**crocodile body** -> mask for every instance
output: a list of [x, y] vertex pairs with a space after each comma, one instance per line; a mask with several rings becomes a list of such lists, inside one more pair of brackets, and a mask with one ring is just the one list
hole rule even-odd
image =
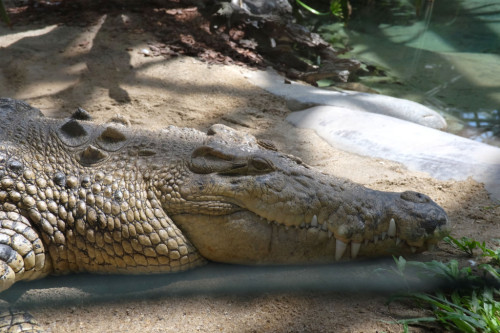
[[439, 241], [450, 227], [445, 211], [424, 194], [409, 191], [401, 193], [381, 192], [314, 170], [295, 157], [278, 152], [272, 145], [222, 125], [213, 125], [206, 134], [194, 129], [171, 127], [156, 132], [132, 128], [117, 120], [102, 125], [91, 122], [87, 113], [81, 110], [68, 119], [45, 118], [40, 111], [23, 102], [0, 98], [0, 290], [6, 289], [16, 281], [70, 272], [125, 273], [150, 273], [179, 271], [195, 267], [209, 260], [229, 263], [252, 264], [325, 262], [358, 257], [408, 253], [423, 250]]

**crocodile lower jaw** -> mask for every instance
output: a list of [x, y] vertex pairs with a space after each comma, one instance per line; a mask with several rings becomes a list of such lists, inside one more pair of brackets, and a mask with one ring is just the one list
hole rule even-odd
[[[309, 223], [289, 227], [277, 222], [267, 220], [247, 210], [242, 210], [230, 214], [217, 216], [182, 214], [171, 216], [175, 223], [183, 230], [198, 249], [205, 248], [212, 252], [205, 258], [215, 260], [209, 256], [214, 252], [232, 252], [238, 259], [233, 262], [264, 263], [275, 261], [263, 257], [268, 256], [273, 259], [273, 253], [269, 254], [265, 248], [280, 246], [295, 248], [303, 247], [305, 249], [286, 251], [305, 252], [311, 252], [318, 251], [318, 261], [311, 257], [304, 261], [300, 260], [290, 259], [293, 263], [310, 262], [323, 262], [351, 258], [410, 254], [432, 249], [433, 244], [422, 241], [421, 244], [410, 244], [406, 241], [398, 238], [395, 221], [391, 219], [387, 231], [374, 236], [373, 239], [365, 239], [360, 242], [351, 241], [335, 237], [335, 233], [326, 228], [326, 224], [319, 224], [314, 217]], [[255, 247], [264, 249], [261, 252], [262, 258], [254, 258], [250, 260], [245, 260], [245, 253], [236, 253], [236, 251], [245, 252], [247, 247], [253, 251]], [[287, 263], [288, 258], [284, 258], [278, 262]], [[273, 238], [278, 239], [273, 244]], [[220, 243], [222, 238], [225, 244]], [[203, 234], [198, 232], [204, 230]], [[290, 244], [279, 244], [285, 242]], [[214, 256], [218, 258], [218, 254]]]

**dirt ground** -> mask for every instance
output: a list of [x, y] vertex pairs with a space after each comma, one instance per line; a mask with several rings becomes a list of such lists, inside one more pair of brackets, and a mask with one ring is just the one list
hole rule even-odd
[[[209, 64], [188, 56], [154, 56], [157, 37], [143, 30], [132, 31], [126, 27], [149, 19], [136, 13], [125, 11], [100, 16], [97, 21], [66, 25], [56, 24], [49, 19], [35, 23], [22, 22], [11, 29], [0, 27], [0, 96], [25, 100], [51, 117], [66, 117], [78, 107], [83, 107], [99, 122], [118, 114], [128, 117], [133, 125], [151, 129], [172, 125], [205, 129], [212, 124], [221, 123], [275, 142], [280, 150], [299, 156], [307, 163], [328, 173], [352, 179], [374, 189], [394, 191], [416, 190], [427, 194], [445, 208], [453, 224], [452, 234], [456, 237], [466, 236], [488, 242], [500, 237], [500, 205], [490, 200], [482, 185], [474, 182], [438, 181], [424, 174], [409, 171], [399, 164], [383, 160], [366, 158], [333, 149], [312, 131], [294, 128], [283, 120], [289, 112], [285, 101], [247, 83], [244, 75], [251, 69], [234, 65]], [[402, 302], [386, 305], [390, 289], [373, 271], [380, 265], [388, 265], [389, 260], [340, 264], [333, 267], [243, 268], [215, 264], [190, 272], [172, 275], [133, 277], [107, 277], [86, 275], [50, 278], [14, 287], [9, 295], [21, 295], [16, 305], [28, 309], [49, 332], [361, 332], [401, 332], [403, 327], [392, 322], [397, 319], [427, 314], [410, 303]], [[432, 260], [467, 259], [448, 245], [441, 243], [438, 249], [415, 256], [413, 260]], [[413, 328], [412, 331], [428, 331], [432, 328]]]

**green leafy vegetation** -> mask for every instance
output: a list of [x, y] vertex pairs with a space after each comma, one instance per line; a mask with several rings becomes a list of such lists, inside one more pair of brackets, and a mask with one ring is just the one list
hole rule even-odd
[[[409, 332], [409, 326], [417, 324], [422, 325], [426, 323], [437, 323], [449, 330], [464, 332], [500, 332], [500, 248], [493, 249], [486, 246], [485, 242], [479, 242], [466, 237], [458, 239], [449, 236], [444, 240], [472, 258], [475, 250], [481, 251], [478, 256], [485, 262], [478, 265], [473, 260], [469, 260], [470, 265], [461, 267], [456, 259], [446, 263], [437, 261], [425, 262], [406, 261], [403, 257], [394, 258], [396, 265], [392, 272], [406, 281], [415, 274], [421, 278], [433, 278], [444, 282], [443, 287], [433, 292], [409, 292], [392, 297], [391, 301], [398, 299], [411, 299], [415, 301], [421, 306], [431, 310], [433, 316], [400, 320], [396, 322], [403, 325], [404, 332]], [[411, 274], [407, 273], [411, 269]]]
[[295, 0], [298, 5], [314, 15], [323, 16], [331, 15], [345, 21], [347, 19], [347, 15], [344, 14], [347, 12], [348, 4], [348, 0], [331, 0], [330, 3], [328, 12], [321, 12], [314, 8], [308, 5], [304, 2], [300, 0]]
[[452, 237], [445, 237], [444, 241], [453, 246], [459, 249], [464, 252], [471, 257], [473, 256], [473, 250], [477, 248], [478, 248], [478, 246], [479, 242], [467, 237], [463, 237], [459, 240]]
[[[474, 255], [473, 252], [474, 249], [479, 249], [482, 251], [481, 256], [484, 257], [488, 257], [493, 265], [500, 266], [500, 247], [495, 249], [491, 249], [486, 246], [485, 242], [481, 243], [470, 238], [463, 237], [459, 240], [449, 236], [444, 239], [444, 241], [466, 253], [471, 257]], [[500, 244], [500, 240], [496, 241]]]

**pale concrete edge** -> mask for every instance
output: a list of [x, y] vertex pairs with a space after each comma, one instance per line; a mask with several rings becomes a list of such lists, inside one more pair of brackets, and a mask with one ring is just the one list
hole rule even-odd
[[[317, 106], [303, 111], [291, 113], [286, 120], [297, 127], [312, 129], [330, 145], [338, 149], [364, 156], [386, 159], [401, 163], [410, 170], [424, 172], [437, 179], [446, 180], [450, 179], [464, 180], [470, 177], [476, 181], [484, 184], [492, 199], [500, 200], [500, 149], [496, 147], [416, 124], [378, 114], [365, 114], [361, 111], [354, 111], [343, 108], [328, 106]], [[391, 127], [400, 127], [397, 132], [398, 140], [390, 140], [393, 132], [379, 126], [372, 126], [359, 123], [366, 119], [370, 124], [384, 123]], [[419, 148], [417, 143], [423, 143]], [[412, 140], [416, 143], [414, 147]]]
[[403, 99], [382, 95], [345, 91], [332, 91], [318, 88], [291, 81], [285, 82], [285, 78], [273, 70], [269, 69], [265, 71], [253, 71], [245, 73], [245, 77], [253, 84], [275, 95], [285, 98], [289, 104], [291, 110], [296, 111], [316, 105], [329, 105], [349, 108], [355, 110], [381, 114], [405, 120], [429, 127], [444, 130], [447, 126], [445, 119], [437, 112], [427, 107], [415, 102]]

